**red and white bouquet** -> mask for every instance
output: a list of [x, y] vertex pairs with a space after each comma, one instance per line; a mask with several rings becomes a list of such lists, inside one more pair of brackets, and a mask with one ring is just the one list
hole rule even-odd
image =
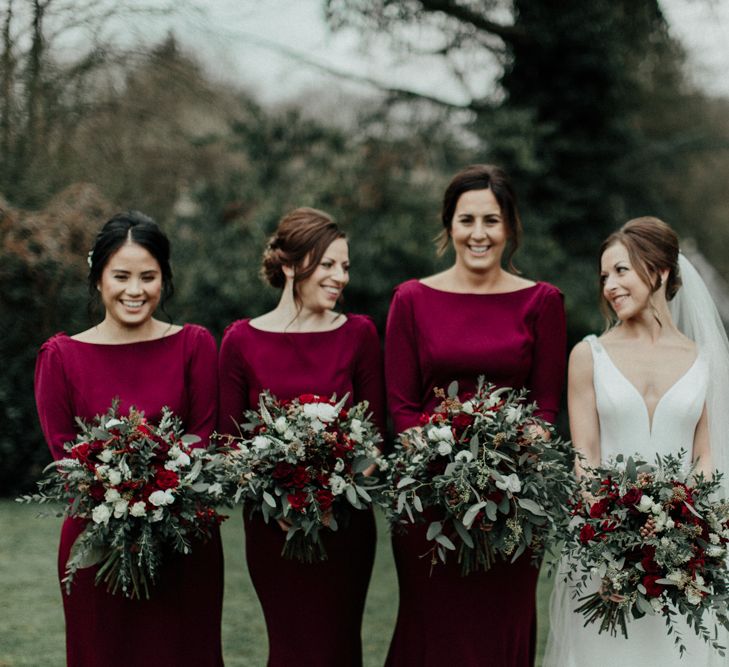
[[259, 409], [246, 411], [241, 437], [229, 437], [230, 448], [226, 458], [226, 477], [231, 488], [226, 488], [226, 495], [233, 497], [234, 502], [242, 502], [253, 511], [260, 511], [265, 521], [279, 520], [289, 524], [282, 555], [305, 562], [326, 559], [326, 552], [322, 537], [322, 531], [334, 531], [347, 524], [351, 511], [364, 509], [372, 503], [371, 491], [378, 480], [364, 474], [368, 468], [381, 462], [377, 445], [382, 439], [368, 416], [368, 405], [365, 401], [345, 409], [347, 395], [338, 401], [311, 394], [305, 394], [291, 400], [278, 400], [268, 392], [260, 394]]
[[635, 458], [618, 456], [613, 465], [589, 469], [583, 482], [582, 497], [575, 506], [570, 538], [564, 548], [574, 566], [566, 577], [575, 583], [575, 598], [589, 586], [595, 587], [595, 574], [599, 579], [600, 590], [593, 590], [579, 598], [580, 606], [575, 610], [585, 617], [585, 625], [596, 623], [599, 634], [608, 630], [614, 637], [619, 629], [627, 639], [627, 622], [648, 615], [658, 615], [664, 617], [669, 634], [674, 634], [681, 654], [686, 650], [674, 621], [679, 613], [693, 630], [723, 654], [714, 626], [712, 633], [704, 622], [709, 616], [711, 625], [719, 624], [728, 629], [729, 572], [727, 568], [729, 537], [729, 502], [713, 499], [720, 486], [721, 473], [709, 479], [686, 470], [683, 462], [685, 452], [676, 455], [657, 456], [655, 466]]
[[63, 515], [89, 520], [72, 547], [64, 580], [67, 592], [71, 593], [74, 576], [79, 569], [97, 565], [96, 584], [104, 583], [112, 594], [120, 591], [128, 598], [148, 597], [163, 564], [165, 550], [189, 554], [194, 540], [206, 540], [225, 517], [214, 509], [224, 491], [218, 479], [222, 464], [221, 457], [213, 449], [193, 448], [199, 437], [183, 434], [181, 421], [166, 407], [158, 424], [149, 423], [142, 413], [131, 407], [128, 415], [118, 415], [116, 399], [108, 412], [89, 423], [77, 418], [79, 434], [75, 443], [65, 443], [67, 457], [51, 463], [38, 483], [39, 493], [18, 498], [18, 502], [63, 503]]
[[447, 551], [456, 551], [463, 575], [479, 568], [488, 571], [497, 556], [514, 561], [529, 549], [533, 562], [539, 562], [548, 546], [566, 533], [568, 517], [567, 506], [575, 488], [572, 471], [573, 455], [570, 444], [559, 438], [552, 426], [534, 415], [536, 405], [525, 402], [526, 390], [517, 391], [488, 384], [480, 377], [475, 395], [459, 398], [457, 382], [452, 383], [446, 395], [441, 389], [435, 392], [443, 400], [433, 413], [421, 416], [421, 425], [401, 433], [389, 459], [386, 515], [393, 526], [429, 519], [426, 538], [433, 542], [430, 562], [446, 561]]

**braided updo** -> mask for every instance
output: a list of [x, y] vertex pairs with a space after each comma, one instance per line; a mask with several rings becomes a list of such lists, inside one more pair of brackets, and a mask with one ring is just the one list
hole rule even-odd
[[325, 212], [313, 208], [301, 207], [288, 212], [281, 220], [275, 232], [269, 239], [263, 254], [261, 273], [262, 278], [274, 288], [283, 289], [286, 283], [286, 277], [283, 270], [284, 265], [294, 269], [294, 294], [298, 301], [298, 284], [312, 275], [330, 244], [338, 239], [346, 239], [346, 235], [341, 231], [335, 221]]

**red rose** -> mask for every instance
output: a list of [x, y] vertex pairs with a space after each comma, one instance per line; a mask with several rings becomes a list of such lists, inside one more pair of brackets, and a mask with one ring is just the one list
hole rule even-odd
[[650, 574], [643, 577], [642, 582], [643, 586], [645, 587], [647, 596], [652, 598], [659, 597], [662, 593], [664, 589], [662, 585], [656, 584], [657, 580], [663, 578], [659, 575]]
[[452, 421], [452, 425], [458, 435], [462, 434], [466, 429], [472, 425], [474, 421], [474, 417], [466, 413], [461, 412], [454, 417]]
[[590, 518], [598, 518], [602, 517], [606, 514], [610, 501], [608, 498], [604, 498], [592, 504], [590, 508]]
[[287, 495], [288, 502], [292, 509], [299, 512], [303, 513], [305, 509], [309, 504], [308, 495], [302, 491], [295, 492], [297, 493]]
[[321, 510], [326, 511], [330, 508], [333, 502], [334, 496], [331, 491], [327, 490], [319, 490], [315, 492], [315, 496]]
[[162, 469], [157, 472], [155, 479], [158, 488], [162, 490], [178, 488], [179, 483], [179, 477], [177, 473], [171, 470]]
[[587, 523], [581, 527], [579, 538], [581, 542], [585, 544], [595, 538], [596, 532], [594, 528], [591, 524]]
[[430, 415], [427, 413], [422, 413], [419, 418], [418, 422], [420, 426], [426, 426], [430, 421]]
[[301, 394], [298, 398], [300, 404], [319, 403], [325, 403], [332, 404], [328, 399], [325, 399], [315, 394]]
[[89, 495], [96, 501], [102, 501], [105, 495], [105, 491], [104, 486], [100, 483], [96, 482], [91, 485], [89, 492]]
[[295, 469], [291, 479], [291, 485], [297, 488], [301, 489], [310, 481], [311, 477], [309, 473], [304, 466], [297, 466]]
[[86, 465], [90, 463], [89, 457], [91, 453], [91, 446], [87, 443], [79, 443], [81, 444], [74, 445], [71, 450], [71, 458], [75, 459]]
[[636, 505], [640, 500], [643, 494], [641, 490], [636, 487], [633, 487], [620, 498], [618, 502], [623, 505], [630, 507]]
[[278, 462], [272, 472], [272, 477], [277, 480], [286, 480], [293, 474], [294, 468], [290, 463], [284, 462]]

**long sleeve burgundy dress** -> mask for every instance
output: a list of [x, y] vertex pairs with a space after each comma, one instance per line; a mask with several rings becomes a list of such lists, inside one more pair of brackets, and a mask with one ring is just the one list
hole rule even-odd
[[[244, 512], [246, 555], [250, 575], [262, 606], [268, 632], [270, 667], [355, 667], [362, 664], [361, 625], [365, 599], [373, 564], [376, 534], [372, 511], [353, 511], [349, 527], [323, 535], [328, 560], [307, 564], [281, 557], [285, 534], [275, 521], [266, 524], [258, 513], [251, 517], [247, 508]], [[244, 410], [257, 407], [259, 393], [268, 388], [278, 399], [290, 399], [305, 393], [341, 397], [349, 391], [349, 404], [368, 400], [376, 425], [382, 429], [384, 418], [384, 387], [380, 344], [375, 327], [368, 317], [349, 314], [342, 327], [326, 332], [296, 333], [267, 332], [252, 327], [247, 319], [231, 324], [223, 338], [220, 355], [220, 409], [219, 428], [221, 432], [236, 433], [235, 424], [240, 423]]]
[[[43, 343], [36, 364], [35, 391], [41, 425], [54, 460], [64, 457], [63, 443], [76, 440], [75, 415], [88, 420], [107, 411], [116, 396], [120, 399], [119, 409], [124, 414], [132, 405], [143, 411], [150, 421], [160, 418], [162, 406], [168, 406], [182, 419], [186, 431], [201, 436], [203, 446], [216, 425], [217, 371], [215, 342], [208, 331], [196, 325], [185, 325], [180, 331], [163, 338], [129, 344], [109, 345], [80, 342], [60, 333]], [[169, 664], [178, 667], [219, 667], [223, 665], [220, 634], [223, 587], [223, 558], [219, 532], [210, 541], [194, 544], [191, 555], [169, 554], [149, 600], [130, 600], [119, 594], [113, 595], [94, 583], [96, 567], [78, 571], [70, 593], [62, 592], [66, 625], [67, 664], [72, 667], [156, 667]], [[63, 578], [71, 546], [86, 524], [80, 519], [66, 519], [62, 527], [58, 561], [59, 576]]]
[[[419, 416], [437, 405], [434, 388], [445, 388], [456, 379], [462, 392], [473, 392], [479, 375], [500, 386], [529, 389], [528, 400], [538, 403], [540, 416], [552, 422], [559, 407], [565, 368], [565, 319], [561, 292], [549, 284], [541, 283], [513, 292], [497, 294], [452, 293], [431, 288], [414, 279], [396, 287], [387, 322], [385, 357], [388, 402], [396, 433], [417, 425]], [[400, 590], [398, 619], [387, 660], [387, 667], [441, 667], [446, 664], [461, 667], [526, 667], [533, 664], [536, 621], [535, 594], [538, 572], [525, 554], [512, 565], [498, 560], [488, 572], [477, 571], [463, 578], [455, 558], [434, 567], [431, 574], [430, 558], [419, 558], [430, 549], [425, 536], [427, 525], [418, 524], [392, 537]]]

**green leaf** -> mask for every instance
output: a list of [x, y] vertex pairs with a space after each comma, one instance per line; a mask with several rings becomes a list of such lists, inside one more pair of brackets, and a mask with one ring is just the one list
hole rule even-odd
[[466, 528], [470, 528], [476, 516], [481, 509], [486, 506], [486, 501], [481, 501], [471, 506], [465, 513], [462, 520], [463, 523]]
[[348, 485], [345, 489], [345, 494], [349, 503], [356, 507], [360, 505], [357, 497], [357, 493], [355, 489], [352, 485]]
[[513, 556], [510, 562], [513, 563], [523, 554], [526, 548], [526, 544], [522, 541]]
[[488, 500], [485, 507], [485, 513], [490, 521], [497, 521], [497, 506], [495, 502]]
[[189, 445], [197, 443], [201, 441], [200, 437], [194, 434], [184, 434], [180, 439], [183, 444]]
[[629, 457], [626, 463], [626, 474], [628, 479], [634, 483], [637, 479], [637, 471], [636, 464], [633, 458]]
[[437, 521], [436, 522], [432, 522], [429, 526], [427, 530], [426, 537], [427, 540], [431, 540], [441, 533], [442, 529], [442, 523]]
[[453, 524], [460, 538], [464, 544], [470, 548], [474, 548], [474, 542], [469, 532], [461, 522], [456, 519]]
[[368, 492], [362, 487], [358, 485], [355, 486], [356, 491], [362, 498], [364, 500], [368, 503], [372, 501], [372, 499]]
[[530, 499], [526, 498], [517, 498], [518, 504], [524, 509], [528, 511], [537, 516], [546, 516], [546, 512], [534, 501]]
[[470, 444], [470, 450], [475, 460], [478, 457], [480, 442], [478, 434], [474, 434], [471, 439]]
[[435, 537], [436, 542], [437, 542], [447, 549], [451, 550], [455, 550], [456, 548], [452, 541], [448, 537], [441, 533]]
[[264, 490], [262, 494], [263, 499], [265, 503], [274, 508], [276, 507], [276, 502], [273, 496], [268, 492]]
[[416, 481], [414, 478], [406, 476], [406, 477], [401, 478], [399, 482], [398, 483], [396, 488], [400, 489], [415, 482]]
[[449, 398], [458, 398], [458, 386], [459, 386], [457, 381], [452, 381], [449, 385], [447, 390], [447, 394]]
[[423, 511], [423, 506], [420, 498], [416, 495], [414, 495], [412, 501], [413, 506], [414, 506], [417, 511], [422, 513]]

